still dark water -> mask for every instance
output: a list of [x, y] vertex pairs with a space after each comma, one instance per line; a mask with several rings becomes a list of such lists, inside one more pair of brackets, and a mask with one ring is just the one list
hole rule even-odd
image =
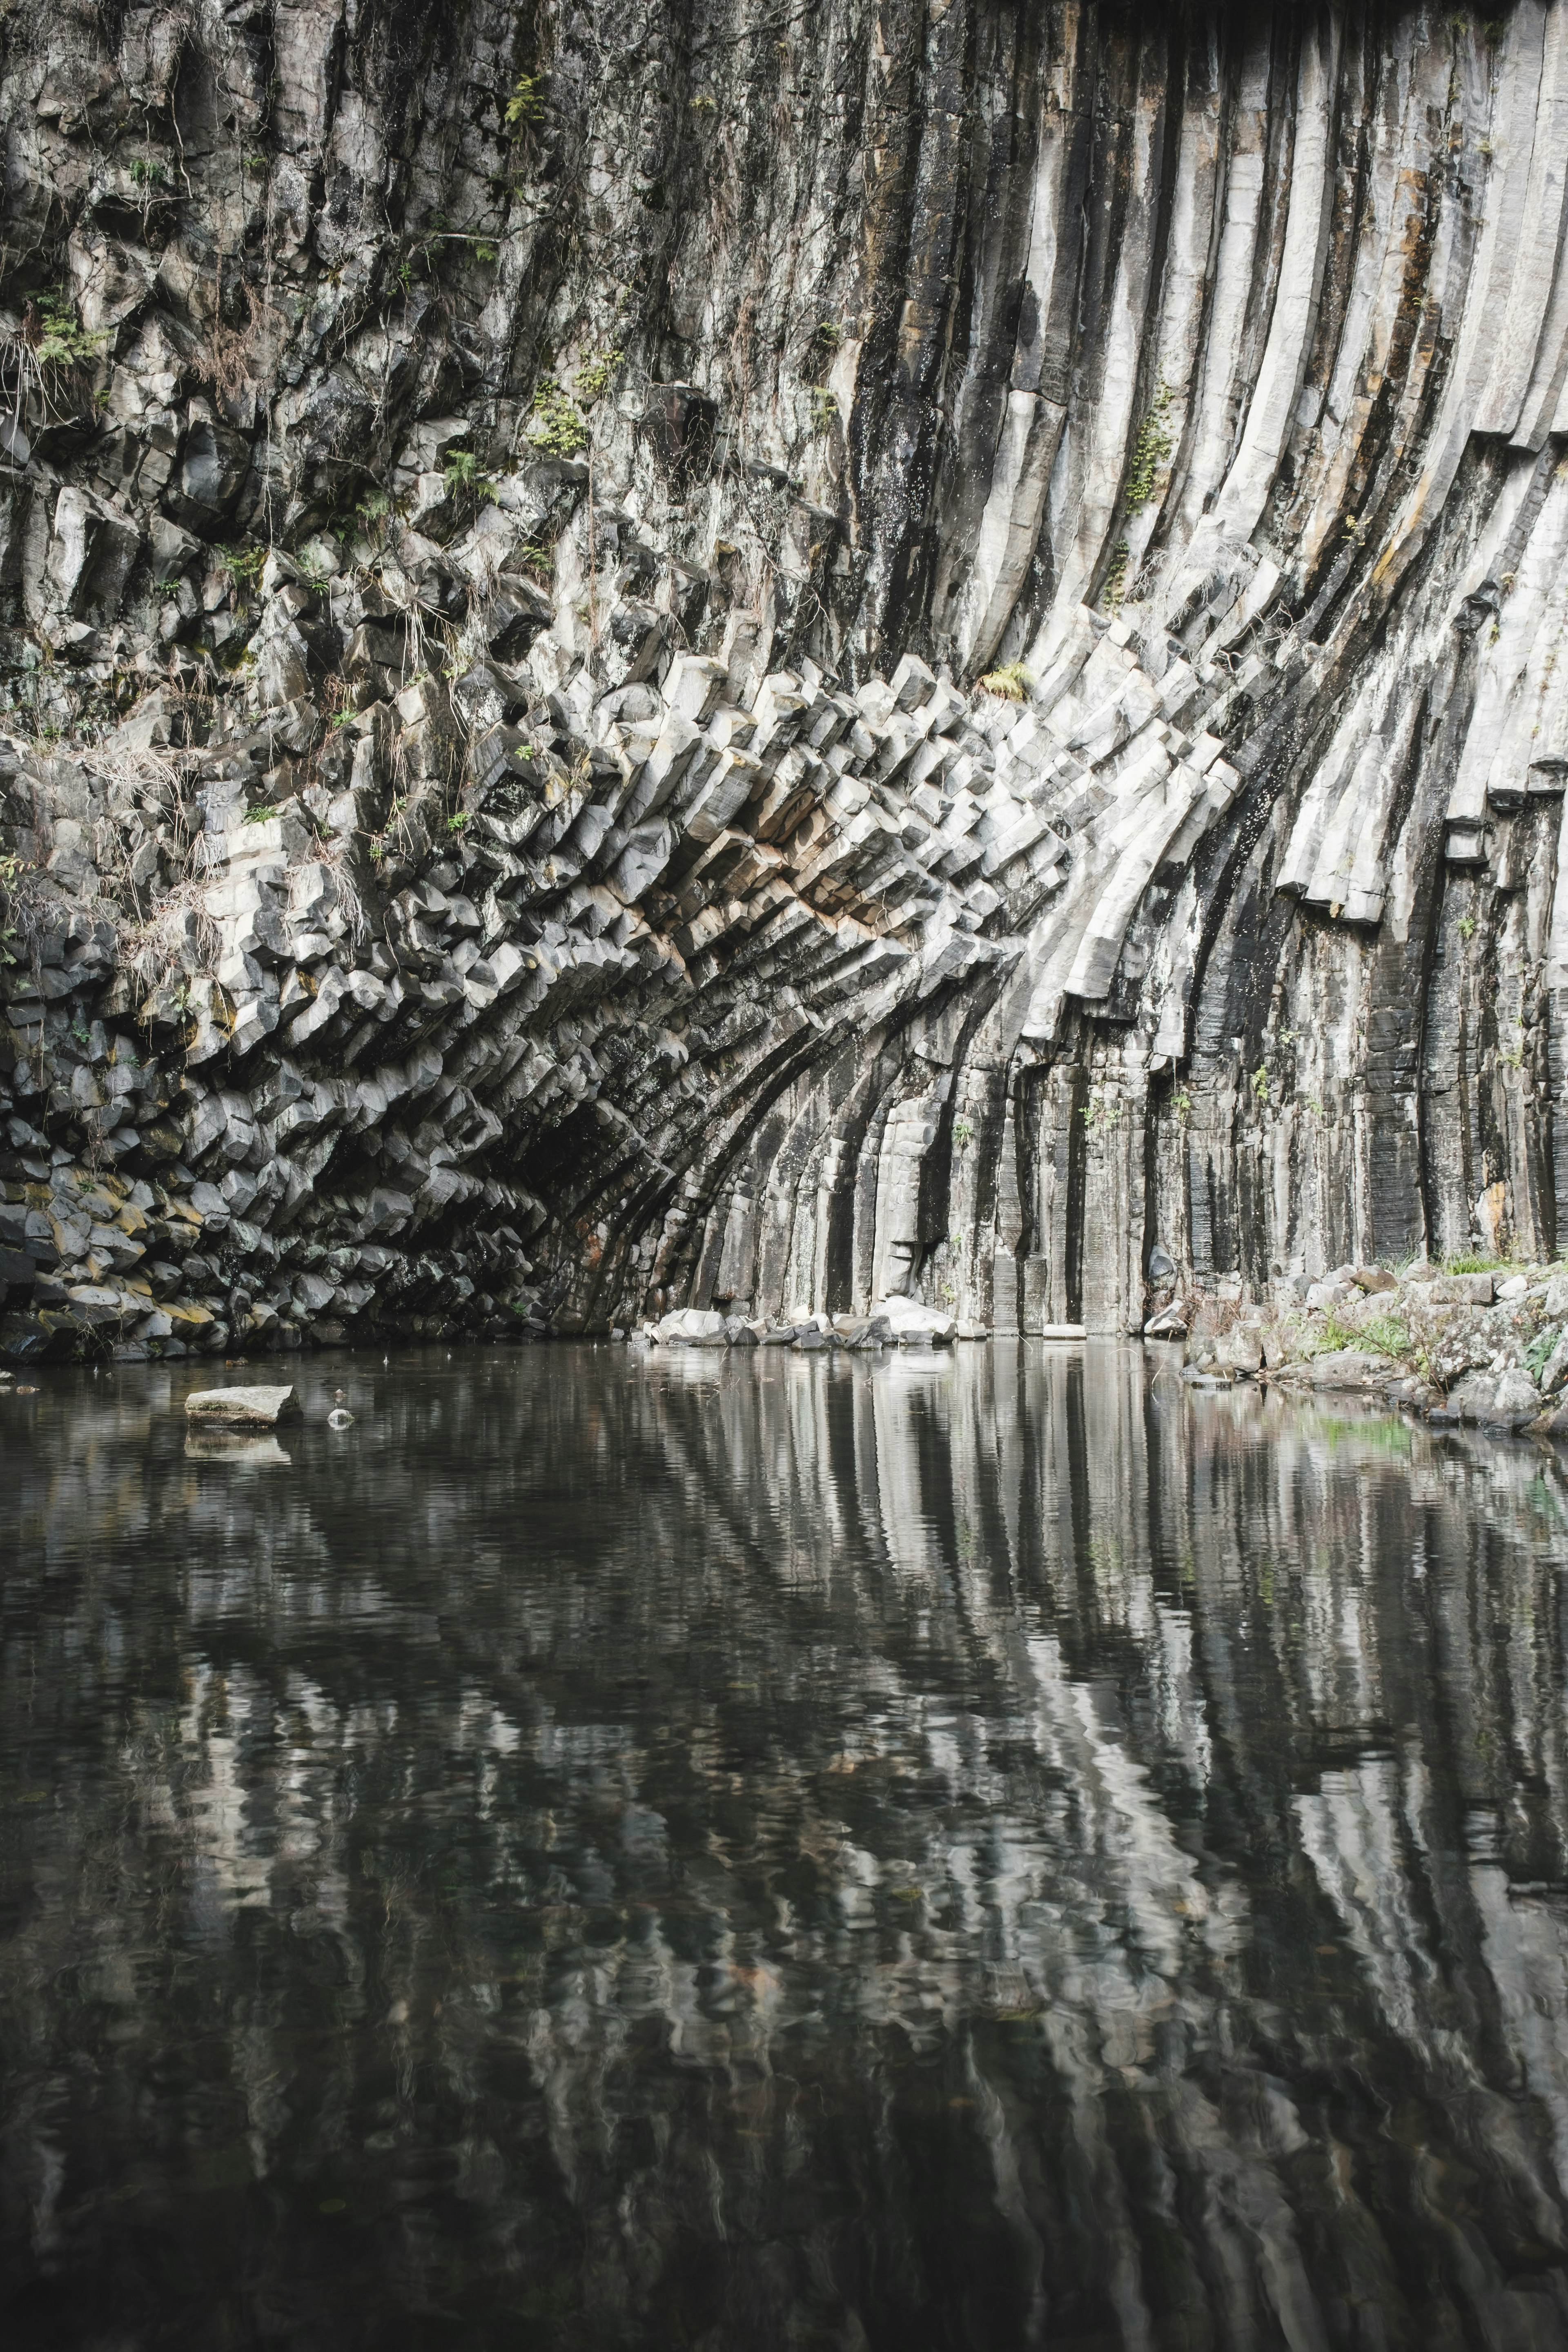
[[[209, 1456], [186, 1450], [184, 1370], [44, 1375], [38, 1396], [0, 1402], [0, 2339], [18, 2352], [280, 2347], [305, 2352], [974, 2352], [1568, 2347], [1568, 1489], [1546, 1454], [1246, 1396], [1192, 1396], [1136, 1348], [1020, 1345], [882, 1362], [580, 1347], [306, 1361], [304, 1424]], [[342, 1436], [323, 1425], [337, 1384], [358, 1418]]]

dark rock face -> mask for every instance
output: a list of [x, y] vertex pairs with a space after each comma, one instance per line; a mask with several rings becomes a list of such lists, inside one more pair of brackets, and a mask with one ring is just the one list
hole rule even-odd
[[1494, 23], [1387, 13], [914, 5], [691, 5], [44, 7], [25, 0], [5, 20], [5, 217], [0, 320], [0, 587], [11, 746], [0, 768], [8, 953], [1, 1064], [6, 1349], [285, 1344], [315, 1331], [600, 1328], [687, 1305], [735, 1317], [856, 1313], [900, 1292], [994, 1328], [1136, 1328], [1177, 1283], [1255, 1297], [1287, 1277], [1479, 1241], [1549, 1256], [1566, 1222], [1559, 833], [1567, 763], [1568, 279], [1560, 265], [1568, 11], [1521, 5]]

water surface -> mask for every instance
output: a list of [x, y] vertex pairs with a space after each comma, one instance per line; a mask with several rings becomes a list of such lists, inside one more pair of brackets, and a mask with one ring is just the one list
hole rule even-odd
[[[1568, 1497], [1552, 1455], [1247, 1394], [1193, 1396], [1136, 1347], [998, 1345], [886, 1361], [591, 1347], [307, 1360], [305, 1422], [272, 1439], [193, 1453], [180, 1404], [211, 1372], [56, 1373], [0, 1405], [0, 2326], [8, 2344], [70, 2352], [240, 2347], [945, 2352], [1568, 2347], [1568, 1729], [1564, 1655]], [[357, 1420], [340, 1435], [323, 1419], [339, 1386]]]

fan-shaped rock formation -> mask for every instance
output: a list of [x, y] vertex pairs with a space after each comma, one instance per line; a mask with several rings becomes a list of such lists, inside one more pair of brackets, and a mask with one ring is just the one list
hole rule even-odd
[[1003, 8], [994, 0], [550, 6], [20, 6], [5, 20], [4, 518], [9, 699], [5, 1255], [12, 1352], [382, 1329], [597, 1328], [674, 1307], [854, 1311], [906, 1290], [995, 1328], [1136, 1328], [1178, 1282], [1258, 1296], [1290, 1275], [1485, 1241], [1549, 1256], [1568, 1211], [1559, 837], [1567, 765], [1568, 7], [1525, 0], [1494, 22], [1429, 10]]

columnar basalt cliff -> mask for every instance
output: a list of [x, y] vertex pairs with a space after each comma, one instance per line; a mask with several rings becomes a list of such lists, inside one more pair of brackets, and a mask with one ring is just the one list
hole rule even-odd
[[5, 1343], [13, 1353], [345, 1332], [603, 1328], [675, 1306], [851, 1311], [906, 1291], [994, 1328], [1136, 1328], [1176, 1281], [1245, 1294], [1352, 1261], [1568, 1240], [1568, 898], [1558, 887], [1567, 751], [1568, 7], [1215, 10], [922, 0], [403, 6], [400, 0], [18, 5], [3, 20], [5, 695]]

